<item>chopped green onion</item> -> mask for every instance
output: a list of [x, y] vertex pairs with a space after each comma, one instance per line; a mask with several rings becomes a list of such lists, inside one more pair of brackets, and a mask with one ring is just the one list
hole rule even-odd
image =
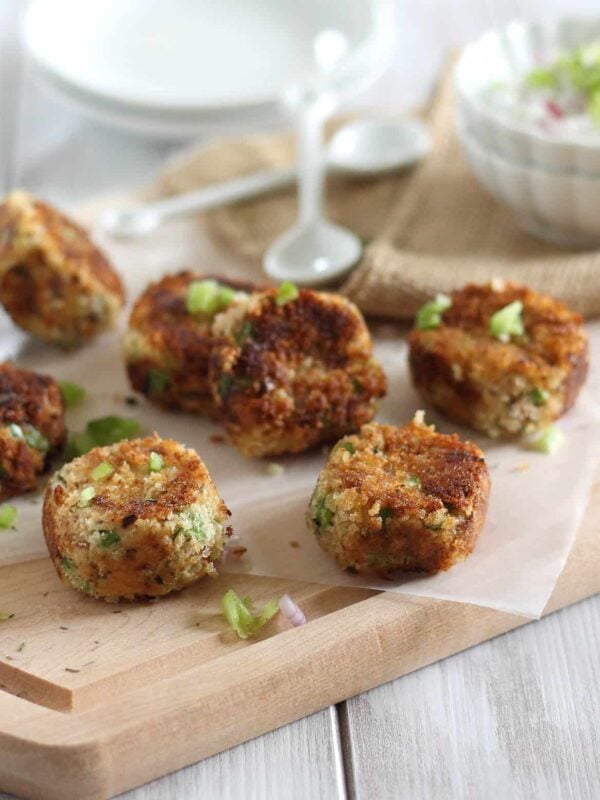
[[209, 279], [207, 280], [195, 281], [190, 284], [186, 298], [186, 308], [189, 314], [203, 314], [211, 317], [220, 311], [228, 307], [235, 296], [235, 291], [230, 287], [224, 285], [220, 285], [217, 281]]
[[209, 520], [207, 517], [205, 509], [191, 510], [181, 513], [180, 517], [185, 525], [180, 529], [187, 538], [191, 537], [201, 542], [206, 542], [208, 534], [207, 530], [210, 524]]
[[219, 306], [219, 284], [214, 280], [193, 281], [189, 286], [186, 298], [186, 308], [189, 314], [195, 314], [201, 313], [210, 316], [214, 315], [217, 311]]
[[565, 438], [563, 431], [556, 427], [550, 426], [542, 431], [539, 436], [534, 442], [534, 447], [541, 452], [547, 454], [553, 454], [563, 445]]
[[168, 374], [160, 370], [152, 369], [148, 371], [146, 378], [146, 390], [150, 396], [151, 395], [162, 394], [167, 388], [171, 379]]
[[95, 440], [98, 446], [103, 446], [113, 444], [124, 439], [129, 439], [139, 435], [141, 428], [139, 422], [133, 418], [121, 417], [114, 415], [110, 415], [105, 417], [95, 419], [88, 422], [86, 428], [86, 432], [90, 434]]
[[229, 589], [222, 598], [222, 610], [227, 622], [240, 638], [245, 639], [254, 635], [279, 611], [279, 604], [277, 599], [272, 600], [265, 604], [260, 614], [256, 615], [252, 612], [251, 601], [247, 598], [241, 599], [233, 589]]
[[25, 436], [21, 426], [15, 423], [11, 423], [7, 426], [12, 437], [20, 441], [25, 441]]
[[541, 406], [545, 405], [548, 401], [550, 395], [547, 391], [539, 387], [535, 387], [531, 391], [529, 396], [532, 402], [535, 406]]
[[96, 495], [95, 488], [91, 486], [87, 486], [81, 490], [79, 497], [78, 503], [78, 507], [83, 508], [89, 506], [91, 501]]
[[1, 611], [0, 612], [0, 622], [6, 621], [14, 617], [14, 614], [9, 614], [5, 612]]
[[531, 71], [526, 78], [526, 82], [530, 87], [540, 89], [554, 88], [557, 84], [557, 74], [553, 69], [545, 68], [538, 68]]
[[341, 442], [340, 447], [344, 449], [349, 453], [352, 455], [355, 454], [356, 450], [355, 446], [350, 442]]
[[91, 472], [91, 476], [93, 480], [102, 480], [110, 475], [114, 472], [114, 468], [109, 462], [103, 461], [98, 464]]
[[234, 298], [236, 293], [235, 290], [228, 286], [222, 285], [219, 289], [218, 299], [219, 303], [219, 310], [222, 310], [228, 307]]
[[15, 423], [11, 423], [8, 427], [11, 434], [17, 440], [25, 442], [29, 446], [42, 452], [46, 452], [49, 448], [49, 440], [39, 432], [34, 426], [27, 424], [19, 425]]
[[276, 476], [280, 475], [284, 473], [284, 467], [277, 463], [268, 463], [265, 469], [266, 474], [270, 476]]
[[527, 86], [531, 89], [547, 93], [554, 90], [558, 91], [577, 92], [584, 96], [580, 99], [586, 103], [586, 110], [595, 124], [600, 126], [600, 48], [597, 41], [578, 46], [562, 53], [553, 63], [546, 67], [537, 68], [530, 72], [526, 79]]
[[217, 387], [218, 393], [221, 398], [224, 399], [229, 395], [234, 386], [235, 381], [233, 376], [229, 373], [224, 373], [219, 376]]
[[522, 317], [523, 305], [522, 301], [516, 300], [495, 312], [491, 317], [489, 323], [489, 330], [492, 335], [502, 341], [508, 342], [511, 336], [519, 336], [524, 334], [524, 326]]
[[437, 294], [434, 300], [430, 301], [421, 307], [417, 313], [415, 321], [416, 328], [422, 330], [435, 329], [441, 325], [443, 312], [450, 308], [452, 304], [451, 298], [444, 294]]
[[61, 381], [59, 384], [65, 407], [68, 408], [79, 407], [85, 398], [85, 389], [80, 385], [76, 383], [68, 381]]
[[394, 512], [391, 508], [385, 507], [380, 510], [379, 516], [382, 521], [382, 531], [386, 531], [387, 527], [387, 523], [389, 519], [393, 518]]
[[239, 345], [241, 345], [248, 339], [252, 337], [254, 330], [253, 325], [249, 321], [245, 321], [237, 331], [234, 335], [235, 342]]
[[162, 457], [159, 453], [152, 451], [149, 456], [148, 469], [149, 473], [161, 471], [164, 465], [164, 461]]
[[315, 500], [315, 513], [313, 518], [319, 528], [325, 528], [329, 526], [334, 516], [334, 512], [326, 506], [326, 496], [322, 495]]
[[99, 546], [104, 549], [107, 549], [115, 545], [120, 543], [120, 535], [116, 531], [112, 530], [98, 530], [99, 538]]
[[16, 652], [22, 652], [25, 648], [26, 643], [25, 642], [21, 642], [16, 649]]
[[126, 439], [134, 438], [141, 433], [141, 426], [137, 420], [130, 418], [113, 415], [92, 420], [87, 423], [85, 432], [71, 435], [65, 454], [66, 460], [70, 460], [86, 453], [94, 447], [110, 445]]
[[8, 504], [0, 505], [0, 529], [8, 529], [13, 527], [18, 517], [18, 510], [15, 505]]
[[292, 282], [284, 281], [278, 288], [276, 296], [276, 302], [277, 306], [283, 306], [288, 303], [297, 299], [299, 295], [298, 288]]
[[189, 314], [203, 314], [208, 317], [212, 317], [229, 305], [235, 296], [235, 290], [228, 286], [221, 286], [217, 281], [209, 280], [202, 281], [194, 281], [190, 284], [186, 298], [185, 305]]
[[26, 442], [31, 447], [42, 452], [46, 452], [49, 448], [49, 440], [39, 432], [35, 427], [28, 425], [24, 426]]
[[94, 440], [89, 434], [84, 432], [72, 434], [69, 439], [65, 451], [65, 459], [67, 462], [77, 457], [86, 453], [97, 445]]
[[405, 481], [406, 486], [410, 488], [421, 488], [421, 481], [419, 477], [410, 473], [406, 478]]

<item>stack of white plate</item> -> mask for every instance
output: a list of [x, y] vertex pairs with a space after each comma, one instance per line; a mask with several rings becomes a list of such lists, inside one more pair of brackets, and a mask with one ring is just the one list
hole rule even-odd
[[[286, 95], [291, 88], [317, 86], [340, 98], [356, 92], [376, 78], [389, 61], [394, 0], [159, 0], [31, 0], [24, 26], [24, 41], [31, 60], [46, 82], [85, 113], [114, 126], [156, 137], [186, 137], [208, 130], [260, 126], [279, 121], [286, 113]], [[323, 65], [318, 69], [319, 51], [344, 53], [323, 76]]]
[[596, 135], [572, 135], [558, 136], [545, 132], [528, 120], [516, 114], [512, 117], [489, 101], [491, 88], [497, 85], [517, 83], [539, 65], [545, 54], [570, 49], [600, 37], [600, 18], [586, 19], [580, 17], [540, 23], [511, 22], [505, 29], [487, 32], [465, 49], [455, 69], [458, 133], [465, 155], [482, 185], [499, 200], [514, 210], [521, 225], [535, 235], [562, 245], [587, 247], [600, 244], [600, 129]]

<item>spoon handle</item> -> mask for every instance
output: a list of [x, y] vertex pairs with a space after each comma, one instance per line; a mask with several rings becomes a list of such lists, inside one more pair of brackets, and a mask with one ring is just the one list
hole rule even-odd
[[322, 218], [323, 184], [322, 133], [324, 117], [323, 105], [320, 101], [308, 97], [299, 105], [297, 112], [298, 173], [299, 224], [308, 224]]
[[154, 229], [167, 220], [176, 217], [264, 194], [293, 184], [297, 178], [295, 166], [276, 170], [264, 170], [203, 187], [196, 190], [123, 210], [110, 209], [101, 215], [100, 224], [103, 230], [111, 236], [128, 238], [143, 235]]
[[264, 170], [203, 187], [197, 190], [166, 198], [144, 206], [143, 210], [150, 210], [158, 214], [165, 219], [195, 211], [205, 210], [252, 197], [292, 185], [296, 179], [296, 169], [291, 167], [274, 170]]

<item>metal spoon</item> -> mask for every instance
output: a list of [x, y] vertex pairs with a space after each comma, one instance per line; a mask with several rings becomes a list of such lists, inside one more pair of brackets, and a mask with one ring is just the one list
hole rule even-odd
[[[406, 168], [426, 155], [431, 146], [429, 132], [423, 124], [416, 120], [379, 120], [373, 119], [349, 123], [338, 130], [327, 147], [326, 167], [334, 171], [367, 176]], [[296, 181], [297, 171], [295, 167], [262, 171], [129, 209], [109, 209], [100, 216], [99, 224], [106, 233], [116, 238], [131, 238], [146, 235], [168, 220], [180, 216], [257, 196], [292, 185]]]

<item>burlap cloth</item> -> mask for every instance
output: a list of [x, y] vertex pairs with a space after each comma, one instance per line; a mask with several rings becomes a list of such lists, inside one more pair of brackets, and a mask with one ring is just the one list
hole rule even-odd
[[[446, 71], [427, 114], [435, 142], [429, 158], [412, 170], [376, 179], [352, 179], [330, 176], [327, 186], [327, 210], [330, 218], [349, 227], [368, 242], [361, 262], [339, 290], [354, 301], [365, 313], [409, 319], [426, 298], [469, 282], [481, 282], [497, 276], [522, 282], [553, 295], [588, 316], [600, 314], [600, 251], [571, 251], [538, 241], [520, 229], [510, 211], [502, 207], [479, 186], [463, 158], [455, 136], [452, 80], [450, 66]], [[222, 140], [181, 155], [169, 164], [161, 178], [161, 191], [175, 194], [247, 172], [290, 164], [294, 156], [293, 138], [288, 132]], [[250, 261], [257, 273], [265, 251], [274, 238], [293, 223], [297, 211], [293, 189], [214, 210], [204, 215], [209, 234], [235, 255]]]

